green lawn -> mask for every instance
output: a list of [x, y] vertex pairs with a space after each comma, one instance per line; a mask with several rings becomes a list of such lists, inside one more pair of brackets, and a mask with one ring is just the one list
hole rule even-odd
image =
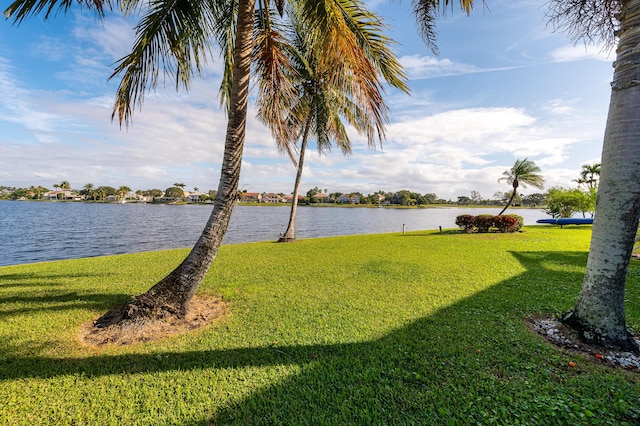
[[[580, 287], [592, 228], [584, 227], [527, 227], [517, 234], [471, 234], [421, 232], [302, 240], [292, 244], [260, 243], [223, 246], [200, 292], [221, 296], [229, 302], [231, 314], [208, 328], [162, 341], [121, 348], [93, 349], [80, 346], [76, 338], [80, 325], [146, 289], [178, 264], [187, 251], [178, 250], [16, 266], [0, 267], [0, 424], [190, 425], [195, 424], [320, 424], [369, 425], [497, 423], [502, 424], [616, 424], [640, 422], [640, 374], [597, 366], [576, 355], [563, 353], [527, 331], [523, 318], [534, 313], [561, 313], [571, 309]], [[627, 310], [629, 326], [640, 330], [640, 263], [633, 262], [629, 274]]]

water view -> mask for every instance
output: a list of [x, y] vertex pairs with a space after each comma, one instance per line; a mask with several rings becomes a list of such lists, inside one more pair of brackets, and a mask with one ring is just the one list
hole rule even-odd
[[[63, 203], [0, 201], [0, 266], [5, 265], [189, 247], [197, 240], [212, 210], [212, 205], [120, 204]], [[309, 238], [359, 234], [398, 232], [433, 229], [455, 227], [455, 216], [462, 214], [497, 214], [501, 208], [445, 208], [409, 209], [316, 207], [299, 206], [296, 222], [296, 238]], [[276, 240], [286, 227], [290, 210], [288, 206], [236, 206], [223, 244]], [[549, 217], [539, 209], [511, 209], [506, 212], [522, 215], [526, 225], [534, 224], [538, 218]]]

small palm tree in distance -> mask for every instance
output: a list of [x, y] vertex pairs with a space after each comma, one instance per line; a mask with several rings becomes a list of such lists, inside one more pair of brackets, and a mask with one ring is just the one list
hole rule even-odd
[[539, 189], [542, 189], [544, 185], [544, 178], [539, 174], [541, 170], [534, 162], [526, 158], [523, 160], [517, 159], [512, 168], [504, 172], [503, 173], [503, 177], [498, 180], [498, 182], [505, 181], [512, 186], [513, 190], [511, 196], [506, 205], [498, 215], [502, 215], [506, 209], [510, 206], [517, 193], [517, 189], [521, 186], [525, 187], [528, 185], [532, 185]]

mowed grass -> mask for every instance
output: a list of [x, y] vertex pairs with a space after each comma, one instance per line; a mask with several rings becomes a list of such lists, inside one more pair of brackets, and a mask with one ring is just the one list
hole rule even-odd
[[[99, 349], [83, 347], [77, 341], [79, 326], [145, 290], [179, 263], [188, 251], [178, 250], [5, 267], [0, 268], [0, 424], [148, 425], [249, 424], [375, 425], [380, 424], [631, 424], [640, 422], [640, 379], [638, 373], [611, 369], [550, 346], [526, 329], [524, 318], [537, 313], [561, 313], [570, 310], [581, 286], [591, 233], [591, 227], [526, 227], [523, 233], [470, 235], [454, 233], [422, 232], [302, 240], [291, 244], [263, 243], [223, 246], [200, 292], [220, 296], [230, 303], [230, 314], [207, 328], [165, 340], [128, 347]], [[640, 329], [640, 268], [635, 260], [630, 269], [626, 304], [629, 327]]]

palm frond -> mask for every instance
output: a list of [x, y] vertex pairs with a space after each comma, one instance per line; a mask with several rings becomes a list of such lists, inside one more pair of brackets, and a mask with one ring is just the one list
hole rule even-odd
[[[375, 147], [376, 139], [382, 142], [385, 136], [384, 128], [388, 120], [388, 110], [383, 98], [384, 92], [380, 75], [391, 84], [403, 88], [402, 82], [405, 78], [398, 62], [394, 62], [393, 56], [386, 45], [388, 41], [382, 33], [381, 21], [365, 9], [361, 2], [345, 0], [331, 0], [315, 1], [307, 0], [301, 2], [299, 11], [307, 39], [317, 59], [319, 69], [330, 70], [326, 77], [332, 79], [332, 84], [351, 94], [352, 100], [362, 106], [372, 118], [371, 122], [376, 131], [368, 133], [368, 142], [371, 147]], [[394, 70], [391, 64], [398, 65]]]
[[541, 171], [539, 167], [532, 161], [531, 161], [526, 158], [523, 160], [517, 159], [513, 167], [503, 173], [503, 177], [497, 180], [500, 181], [505, 181], [509, 184], [513, 185], [514, 189], [521, 185], [521, 186], [525, 187], [529, 185], [535, 186], [537, 188], [542, 189], [545, 181], [543, 177], [539, 174]]
[[217, 41], [220, 48], [224, 65], [223, 70], [223, 74], [219, 91], [220, 105], [224, 107], [228, 115], [230, 105], [229, 103], [232, 86], [233, 52], [234, 48], [236, 28], [236, 21], [238, 5], [238, 0], [231, 0], [222, 5], [224, 9], [219, 12], [220, 19], [216, 26]]
[[160, 73], [175, 76], [176, 90], [181, 86], [188, 89], [190, 80], [194, 73], [199, 73], [207, 56], [213, 53], [212, 41], [220, 28], [215, 25], [221, 19], [220, 14], [225, 11], [226, 1], [194, 2], [187, 0], [154, 0], [149, 5], [148, 9], [136, 27], [136, 39], [131, 53], [118, 61], [112, 78], [122, 73], [122, 79], [118, 88], [112, 117], [117, 116], [120, 124], [129, 122], [134, 108], [142, 105], [146, 91], [154, 89], [157, 85]]
[[258, 96], [257, 100], [258, 116], [263, 122], [268, 123], [279, 150], [286, 153], [293, 159], [290, 145], [295, 143], [295, 132], [301, 125], [287, 117], [291, 102], [297, 97], [298, 88], [294, 84], [299, 78], [295, 65], [291, 59], [295, 50], [287, 39], [286, 34], [273, 10], [267, 8], [259, 11], [254, 31], [253, 65], [258, 85]]
[[[437, 41], [436, 20], [440, 14], [445, 14], [448, 6], [453, 9], [454, 0], [413, 0], [413, 9], [417, 24], [419, 29], [419, 33], [427, 46], [431, 49], [434, 54], [439, 55], [439, 50], [436, 41]], [[462, 11], [469, 15], [474, 6], [474, 0], [459, 0], [459, 6]]]
[[104, 16], [105, 9], [111, 9], [111, 1], [107, 0], [16, 0], [5, 9], [4, 14], [7, 19], [12, 19], [15, 24], [19, 25], [27, 18], [44, 13], [45, 20], [60, 13], [66, 13], [75, 3], [81, 7], [85, 7], [96, 12], [100, 17]]
[[[326, 154], [334, 144], [347, 156], [351, 151], [351, 143], [347, 129], [347, 124], [366, 137], [370, 147], [383, 140], [388, 111], [384, 98], [384, 82], [407, 92], [406, 77], [391, 48], [393, 42], [383, 34], [384, 24], [356, 0], [301, 0], [290, 4], [287, 13], [287, 27], [275, 15], [259, 16], [260, 24], [255, 36], [254, 67], [258, 75], [258, 93], [259, 117], [269, 126], [280, 150], [286, 152], [293, 158], [287, 147], [297, 147], [296, 142], [302, 136], [306, 141], [306, 134], [315, 139], [318, 151]], [[270, 0], [263, 0], [266, 5]]]

